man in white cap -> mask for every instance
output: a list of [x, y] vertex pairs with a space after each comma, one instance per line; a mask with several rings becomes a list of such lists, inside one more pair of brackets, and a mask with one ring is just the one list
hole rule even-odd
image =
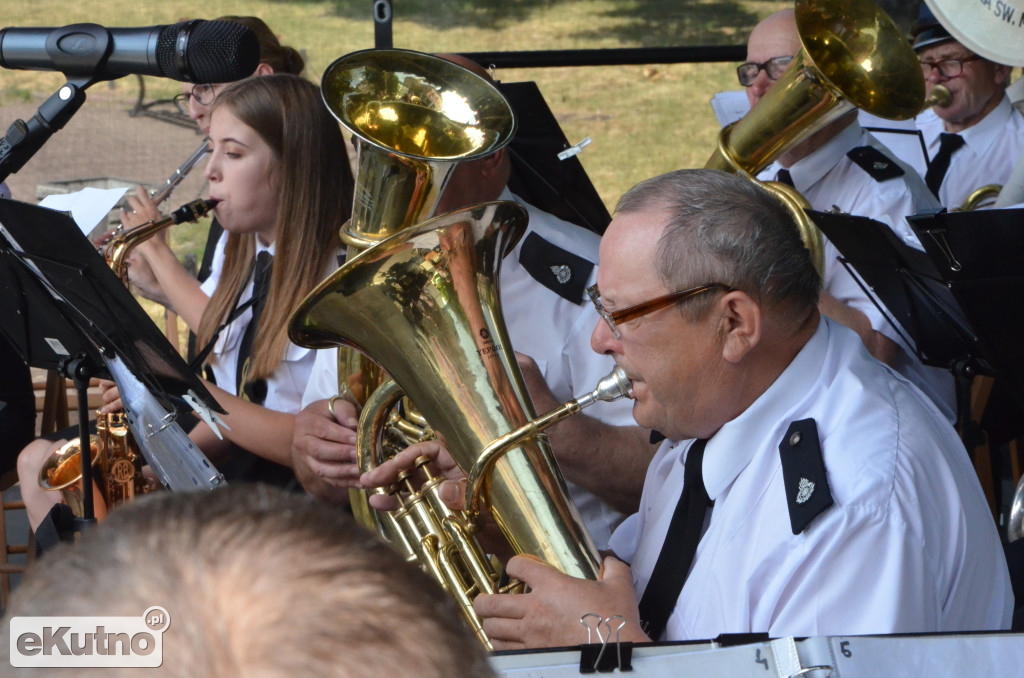
[[938, 21], [927, 6], [923, 5], [915, 31], [913, 47], [920, 57], [928, 95], [937, 84], [950, 90], [951, 100], [949, 106], [935, 107], [919, 116], [916, 123], [924, 138], [929, 159], [926, 182], [941, 204], [950, 209], [961, 207], [974, 191], [989, 184], [1004, 185], [1024, 148], [1024, 116], [1014, 108], [1005, 92], [1011, 67], [983, 58], [956, 40]]

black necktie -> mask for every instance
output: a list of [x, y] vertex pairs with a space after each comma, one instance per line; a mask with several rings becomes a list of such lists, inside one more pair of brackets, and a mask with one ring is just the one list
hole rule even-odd
[[777, 172], [776, 179], [777, 182], [783, 183], [791, 187], [795, 187], [790, 171], [788, 169], [782, 168]]
[[671, 519], [665, 541], [639, 606], [640, 619], [646, 624], [646, 633], [656, 642], [663, 632], [687, 577], [702, 534], [707, 509], [711, 504], [702, 477], [702, 460], [707, 441], [701, 438], [692, 444], [685, 463], [683, 491]]
[[268, 251], [263, 251], [258, 254], [254, 267], [254, 276], [252, 317], [243, 335], [238, 357], [238, 367], [236, 371], [237, 391], [238, 395], [258, 404], [262, 404], [266, 398], [267, 387], [265, 378], [254, 381], [248, 381], [249, 361], [260, 318], [265, 304], [269, 286], [273, 257]]
[[939, 150], [929, 165], [925, 179], [927, 185], [934, 195], [938, 196], [939, 191], [950, 164], [953, 153], [964, 145], [965, 141], [959, 134], [941, 133]]

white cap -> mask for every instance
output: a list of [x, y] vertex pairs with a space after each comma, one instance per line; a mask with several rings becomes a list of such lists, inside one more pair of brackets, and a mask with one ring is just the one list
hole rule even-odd
[[991, 61], [1011, 66], [1024, 66], [1024, 25], [1020, 22], [1024, 16], [1024, 0], [1003, 0], [988, 7], [981, 3], [958, 0], [924, 0], [935, 16], [956, 40], [975, 53]]

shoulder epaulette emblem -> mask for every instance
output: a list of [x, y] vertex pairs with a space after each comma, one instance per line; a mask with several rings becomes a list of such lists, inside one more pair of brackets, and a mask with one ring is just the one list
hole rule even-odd
[[846, 155], [878, 182], [903, 176], [905, 173], [898, 163], [873, 146], [863, 146], [852, 149]]
[[578, 305], [583, 305], [585, 296], [584, 292], [594, 266], [592, 262], [557, 246], [541, 237], [534, 231], [526, 236], [520, 251], [519, 262], [530, 274], [536, 280], [562, 297]]
[[793, 534], [799, 534], [818, 516], [834, 504], [830, 490], [815, 421], [809, 418], [791, 423], [779, 447], [783, 474], [783, 478]]

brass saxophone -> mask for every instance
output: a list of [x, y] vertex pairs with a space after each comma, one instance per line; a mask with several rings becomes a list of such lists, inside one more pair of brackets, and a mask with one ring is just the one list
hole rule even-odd
[[[97, 512], [99, 518], [112, 506], [158, 488], [159, 482], [143, 476], [141, 468], [145, 461], [132, 435], [124, 412], [97, 415], [97, 435], [90, 439], [92, 463], [98, 467], [98, 484], [103, 506]], [[141, 225], [131, 230], [119, 232], [103, 249], [105, 260], [122, 282], [128, 284], [128, 256], [136, 246], [156, 233], [172, 225], [188, 221], [194, 221], [208, 213], [216, 203], [208, 200], [197, 200], [183, 206], [167, 217]], [[60, 491], [63, 500], [78, 518], [84, 515], [82, 494], [80, 441], [76, 439], [64, 444], [48, 457], [40, 471], [38, 483], [45, 490]]]
[[[142, 468], [144, 461], [134, 440], [123, 412], [97, 415], [97, 435], [91, 438], [91, 462], [98, 473], [94, 474], [102, 500], [102, 506], [97, 502], [98, 514], [102, 515], [109, 508], [159, 487], [157, 481], [143, 475]], [[80, 446], [79, 439], [74, 439], [64, 444], [48, 457], [39, 474], [39, 484], [44, 490], [60, 492], [63, 500], [77, 517], [84, 516]]]
[[214, 201], [201, 199], [190, 202], [179, 208], [166, 217], [148, 222], [130, 230], [117, 232], [103, 250], [106, 262], [125, 285], [129, 284], [127, 259], [133, 249], [150, 237], [171, 226], [186, 222], [193, 222], [208, 214], [217, 203]]

